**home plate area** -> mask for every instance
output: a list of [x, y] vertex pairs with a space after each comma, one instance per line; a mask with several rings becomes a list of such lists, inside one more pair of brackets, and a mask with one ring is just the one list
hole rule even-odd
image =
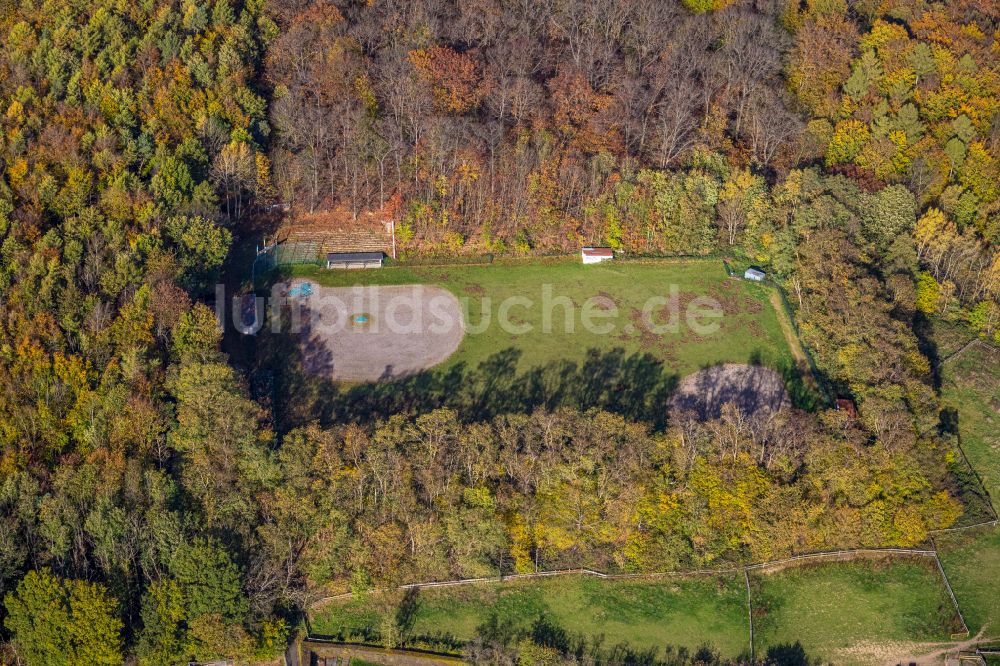
[[293, 305], [299, 305], [300, 320], [292, 326], [297, 327], [304, 368], [308, 373], [339, 381], [366, 382], [392, 380], [419, 372], [444, 361], [456, 350], [464, 335], [462, 305], [452, 293], [440, 287], [424, 285], [378, 286], [330, 288], [303, 281], [290, 282], [287, 293]]

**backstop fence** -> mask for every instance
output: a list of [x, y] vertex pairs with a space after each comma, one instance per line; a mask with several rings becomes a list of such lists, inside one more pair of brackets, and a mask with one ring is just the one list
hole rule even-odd
[[311, 241], [303, 242], [283, 242], [257, 248], [251, 271], [254, 291], [257, 287], [257, 278], [278, 267], [298, 265], [323, 265], [319, 243]]

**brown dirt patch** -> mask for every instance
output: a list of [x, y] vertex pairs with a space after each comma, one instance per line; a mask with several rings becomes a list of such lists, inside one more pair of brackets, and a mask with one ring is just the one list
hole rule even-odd
[[976, 636], [963, 640], [945, 642], [867, 641], [836, 650], [834, 654], [836, 661], [849, 663], [868, 664], [872, 666], [896, 666], [900, 664], [915, 664], [919, 666], [938, 666], [958, 663], [958, 655], [965, 650], [973, 650], [984, 639], [982, 629]]
[[748, 416], [761, 411], [774, 412], [791, 405], [782, 378], [775, 370], [761, 366], [738, 364], [724, 364], [710, 367], [687, 376], [682, 379], [670, 400], [671, 409], [679, 411], [691, 411], [703, 419], [718, 418], [725, 403], [733, 403]]
[[608, 311], [618, 307], [618, 302], [612, 295], [607, 293], [608, 292], [600, 291], [594, 298], [594, 304], [599, 310]]
[[[455, 296], [443, 288], [425, 285], [379, 286], [336, 288], [322, 287], [314, 284], [312, 296], [291, 299], [293, 306], [301, 306], [298, 326], [292, 319], [293, 332], [297, 329], [304, 370], [308, 373], [340, 381], [370, 382], [396, 379], [419, 372], [444, 361], [456, 350], [464, 335], [464, 328], [461, 305]], [[357, 321], [361, 314], [367, 321]], [[305, 281], [295, 280], [291, 285]]]

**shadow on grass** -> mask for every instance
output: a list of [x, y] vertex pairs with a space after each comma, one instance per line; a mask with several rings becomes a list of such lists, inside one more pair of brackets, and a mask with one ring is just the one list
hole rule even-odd
[[421, 606], [419, 589], [413, 588], [405, 592], [395, 609], [389, 609], [386, 619], [391, 618], [395, 636], [390, 646], [385, 645], [384, 626], [372, 624], [360, 626], [345, 626], [331, 633], [314, 633], [309, 628], [309, 640], [361, 645], [373, 647], [390, 647], [444, 655], [461, 655], [466, 643], [449, 632], [442, 630], [422, 633], [413, 631]]
[[[823, 396], [819, 394], [807, 384], [805, 377], [811, 371], [807, 366], [801, 367], [791, 360], [787, 360], [778, 363], [775, 369], [782, 377], [792, 405], [796, 408], [812, 412], [824, 407], [826, 401]], [[826, 381], [825, 375], [817, 371], [813, 373], [819, 380]]]
[[555, 409], [563, 405], [580, 409], [599, 408], [663, 429], [667, 421], [667, 399], [677, 385], [678, 375], [649, 353], [628, 354], [621, 348], [605, 352], [589, 349], [583, 363], [561, 360], [518, 372], [521, 351], [513, 347], [500, 350], [475, 367], [461, 363], [442, 369], [433, 369], [391, 381], [346, 386], [302, 371], [299, 352], [277, 337], [271, 337], [273, 345], [261, 362], [276, 371], [276, 417], [281, 430], [287, 430], [312, 420], [319, 420], [321, 424], [363, 423], [401, 413], [424, 413], [440, 407], [454, 408], [465, 422], [483, 421], [507, 413], [528, 413], [538, 408]]
[[[282, 432], [314, 420], [323, 425], [370, 422], [403, 413], [418, 414], [444, 407], [456, 410], [465, 422], [480, 422], [505, 413], [529, 413], [540, 408], [552, 410], [564, 405], [581, 410], [598, 408], [649, 424], [658, 431], [667, 427], [668, 400], [678, 385], [679, 375], [665, 360], [645, 351], [627, 352], [622, 346], [608, 350], [588, 349], [582, 362], [560, 359], [526, 369], [519, 369], [522, 351], [514, 346], [499, 349], [475, 367], [463, 362], [397, 378], [390, 366], [385, 369], [385, 381], [350, 385], [326, 379], [335, 362], [323, 341], [312, 336], [308, 316], [299, 322], [302, 333], [295, 335], [265, 331], [254, 339], [257, 368], [273, 371], [272, 400], [275, 424]], [[821, 399], [803, 382], [803, 371], [790, 359], [765, 358], [756, 350], [745, 361], [751, 365], [767, 365], [779, 372], [794, 407], [811, 410], [820, 405]], [[718, 385], [712, 390], [749, 408], [760, 403], [758, 387], [742, 387], [737, 392]], [[304, 354], [300, 342], [303, 338], [308, 353]]]
[[972, 525], [991, 520], [995, 520], [997, 516], [993, 500], [982, 477], [965, 455], [963, 445], [959, 421], [961, 416], [956, 408], [948, 407], [940, 411], [938, 424], [935, 431], [935, 437], [945, 445], [951, 447], [954, 453], [947, 467], [947, 475], [938, 480], [938, 484], [944, 487], [955, 497], [959, 498], [964, 507], [964, 514], [956, 521], [955, 527]]
[[[454, 409], [465, 422], [484, 421], [504, 413], [528, 413], [540, 408], [551, 410], [564, 405], [582, 410], [598, 408], [649, 424], [656, 430], [665, 429], [668, 419], [668, 401], [680, 379], [671, 362], [646, 351], [628, 352], [623, 346], [608, 350], [588, 349], [583, 362], [558, 359], [528, 369], [519, 369], [522, 353], [517, 347], [498, 348], [493, 355], [476, 365], [460, 363], [398, 378], [392, 366], [385, 369], [384, 381], [360, 384], [347, 384], [323, 378], [331, 372], [335, 361], [321, 340], [312, 336], [308, 319], [301, 322], [309, 363], [307, 368], [303, 363], [302, 337], [263, 331], [254, 341], [258, 369], [273, 371], [272, 401], [275, 426], [282, 432], [314, 420], [323, 425], [370, 422], [403, 413], [419, 414], [443, 407]], [[803, 380], [808, 369], [798, 368], [792, 359], [775, 358], [768, 352], [754, 351], [745, 363], [770, 366], [780, 374], [793, 406], [812, 411], [824, 402]], [[751, 387], [731, 397], [742, 405], [758, 404]], [[726, 387], [716, 387], [725, 395]]]
[[404, 635], [409, 634], [412, 630], [418, 613], [420, 609], [419, 592], [418, 588], [411, 588], [406, 591], [396, 611], [395, 621], [398, 628]]
[[[733, 666], [754, 663], [776, 666], [810, 666], [820, 662], [810, 659], [799, 641], [768, 647], [766, 659], [752, 662], [747, 650], [735, 657], [723, 657], [715, 646], [705, 642], [695, 648], [667, 643], [640, 647], [624, 642], [609, 643], [604, 634], [586, 635], [563, 625], [544, 612], [533, 617], [501, 615], [494, 611], [477, 628], [471, 641], [459, 639], [447, 631], [413, 632], [415, 621], [421, 607], [419, 589], [407, 590], [397, 607], [386, 609], [390, 617], [394, 617], [398, 637], [397, 648], [435, 654], [463, 655], [471, 663], [543, 663], [534, 658], [546, 659], [545, 654], [532, 653], [531, 646], [542, 648], [572, 663], [600, 666]], [[383, 638], [379, 629], [374, 626], [345, 628], [332, 634], [322, 635], [310, 634], [310, 639], [376, 646], [380, 646]]]
[[[401, 413], [420, 414], [444, 407], [456, 410], [465, 422], [480, 422], [506, 413], [529, 413], [541, 407], [550, 411], [565, 405], [581, 410], [597, 408], [650, 424], [656, 430], [664, 430], [668, 421], [668, 402], [681, 377], [662, 360], [646, 352], [627, 353], [622, 347], [606, 351], [588, 349], [584, 361], [556, 360], [524, 370], [518, 369], [522, 351], [513, 347], [502, 349], [474, 367], [461, 362], [449, 367], [431, 369], [391, 381], [346, 385], [316, 375], [323, 370], [313, 365], [308, 373], [302, 365], [300, 349], [287, 335], [267, 335], [258, 347], [260, 367], [274, 369], [274, 403], [276, 424], [283, 432], [316, 419], [322, 424], [366, 423]], [[820, 399], [803, 383], [800, 371], [790, 361], [775, 368], [780, 375], [794, 407], [810, 410], [820, 405]], [[746, 407], [760, 401], [746, 396], [755, 387], [741, 387], [742, 395], [730, 397]], [[756, 353], [747, 360], [750, 365], [763, 365], [761, 357]]]
[[[738, 664], [761, 663], [771, 666], [807, 666], [820, 663], [819, 660], [811, 660], [799, 642], [776, 645], [768, 649], [766, 659], [754, 662], [746, 651], [734, 658], [724, 657], [711, 643], [702, 644], [693, 651], [686, 646], [669, 644], [640, 648], [624, 643], [605, 645], [604, 634], [588, 637], [561, 626], [544, 614], [536, 618], [528, 630], [502, 637], [501, 647], [508, 647], [514, 643], [514, 639], [528, 639], [533, 644], [553, 650], [573, 663], [590, 664], [597, 666], [727, 666]], [[479, 641], [497, 644], [497, 638], [488, 631], [489, 626], [485, 625], [477, 631]]]

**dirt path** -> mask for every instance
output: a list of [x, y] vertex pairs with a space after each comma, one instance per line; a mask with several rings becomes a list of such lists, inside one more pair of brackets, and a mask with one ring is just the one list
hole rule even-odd
[[781, 329], [798, 368], [808, 386], [817, 393], [821, 393], [820, 389], [811, 369], [811, 365], [791, 322], [788, 314], [776, 290], [771, 288], [769, 298], [774, 309]]
[[453, 657], [416, 651], [398, 650], [388, 650], [374, 647], [323, 642], [312, 640], [302, 641], [302, 649], [308, 656], [308, 663], [315, 663], [320, 659], [326, 659], [328, 663], [351, 663], [355, 661], [388, 666], [459, 666], [464, 662], [458, 657]]
[[915, 664], [919, 666], [942, 666], [950, 661], [949, 656], [953, 657], [962, 651], [973, 650], [982, 639], [983, 631], [975, 636], [961, 641], [922, 642], [900, 641], [866, 641], [834, 651], [834, 663], [845, 663], [868, 664], [872, 666], [891, 666]]
[[910, 664], [914, 662], [918, 666], [927, 666], [938, 665], [946, 663], [948, 654], [956, 654], [961, 651], [974, 649], [982, 640], [985, 629], [984, 627], [977, 635], [963, 641], [922, 644], [915, 644], [921, 650], [930, 650], [925, 652], [914, 650], [914, 654], [902, 657], [892, 663]]

